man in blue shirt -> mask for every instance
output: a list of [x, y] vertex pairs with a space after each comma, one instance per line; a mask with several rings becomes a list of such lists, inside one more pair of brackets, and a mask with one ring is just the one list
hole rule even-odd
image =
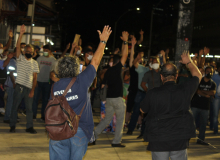
[[17, 70], [16, 53], [16, 49], [15, 47], [13, 54], [12, 52], [13, 56], [13, 57], [10, 61], [7, 67], [7, 78], [5, 84], [5, 88], [7, 95], [7, 100], [5, 114], [3, 123], [4, 121], [4, 123], [8, 123], [10, 122], [10, 118], [11, 110], [13, 103], [13, 96], [15, 85], [16, 85], [15, 82], [17, 75]]
[[[4, 88], [4, 84], [6, 80], [7, 76], [7, 75], [6, 71], [7, 72], [5, 67], [7, 66], [10, 61], [10, 60], [13, 56], [14, 55], [10, 54], [6, 57], [8, 58], [4, 61], [5, 60], [0, 60], [0, 112], [2, 112], [4, 113], [5, 112], [4, 109], [4, 104], [5, 106], [4, 101], [4, 92], [5, 94]], [[1, 113], [0, 114], [0, 116], [3, 116]]]

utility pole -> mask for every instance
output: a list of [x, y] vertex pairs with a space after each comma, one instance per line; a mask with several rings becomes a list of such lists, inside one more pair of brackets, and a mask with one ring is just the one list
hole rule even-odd
[[175, 63], [178, 67], [179, 66], [178, 63], [181, 58], [181, 54], [182, 54], [184, 50], [189, 51], [191, 48], [192, 38], [193, 24], [195, 5], [195, 0], [179, 0], [179, 9], [178, 16], [177, 35], [176, 43], [175, 58]]
[[156, 7], [153, 6], [151, 14], [151, 19], [150, 28], [149, 41], [148, 57], [148, 61], [149, 60], [151, 52], [152, 37], [153, 21], [154, 9], [158, 7], [159, 4], [160, 6], [160, 3], [164, 0], [160, 0], [155, 6]]
[[32, 44], [32, 40], [33, 28], [34, 17], [35, 9], [35, 0], [33, 0], [33, 5], [32, 12], [31, 21], [31, 25], [30, 38], [29, 44]]

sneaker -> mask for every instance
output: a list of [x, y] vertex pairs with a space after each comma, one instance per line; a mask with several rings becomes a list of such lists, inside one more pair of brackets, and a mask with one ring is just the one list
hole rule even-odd
[[142, 139], [143, 138], [143, 134], [141, 134], [136, 138], [138, 139]]
[[119, 147], [123, 148], [127, 146], [121, 144], [121, 143], [119, 144], [111, 144], [113, 148], [114, 147]]
[[20, 122], [21, 119], [17, 116], [17, 122]]
[[4, 114], [5, 113], [5, 109], [4, 108], [0, 108], [0, 112]]
[[11, 126], [13, 127], [10, 127], [10, 131], [8, 132], [15, 133], [15, 126]]
[[26, 128], [26, 132], [28, 132], [32, 134], [36, 134], [38, 132], [34, 129], [32, 128], [34, 127], [31, 127], [27, 129]]
[[26, 110], [27, 109], [23, 110], [21, 114], [24, 116], [26, 116]]
[[197, 144], [205, 145], [209, 145], [209, 143], [207, 143], [201, 140], [197, 140]]
[[137, 128], [140, 132], [141, 130], [141, 126], [143, 125], [139, 124], [138, 123]]
[[42, 116], [40, 120], [43, 122], [45, 122], [45, 118], [43, 117]]
[[33, 121], [36, 121], [37, 120], [35, 115], [34, 117], [33, 115]]
[[3, 120], [3, 123], [8, 123], [9, 125], [10, 121], [11, 120]]
[[125, 121], [124, 125], [124, 129], [126, 129], [128, 125]]
[[132, 135], [134, 133], [132, 131], [128, 130], [126, 134], [128, 135]]

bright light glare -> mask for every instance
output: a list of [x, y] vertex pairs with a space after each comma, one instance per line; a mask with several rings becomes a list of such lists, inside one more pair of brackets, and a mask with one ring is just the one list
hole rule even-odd
[[140, 8], [136, 8], [136, 10], [140, 10]]
[[139, 44], [139, 47], [142, 47], [142, 44]]
[[49, 38], [48, 40], [47, 38], [47, 42], [50, 42]]
[[32, 26], [35, 26], [35, 24], [32, 24]]
[[108, 50], [108, 47], [106, 47], [105, 50]]

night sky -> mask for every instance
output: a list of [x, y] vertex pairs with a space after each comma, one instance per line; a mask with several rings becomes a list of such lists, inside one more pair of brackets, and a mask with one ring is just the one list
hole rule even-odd
[[[158, 3], [160, 0], [125, 0], [118, 1], [112, 0], [99, 1], [93, 0], [89, 1], [61, 0], [55, 0], [56, 11], [59, 12], [59, 23], [61, 24], [62, 44], [62, 50], [66, 45], [66, 44], [73, 41], [75, 33], [80, 34], [82, 38], [84, 47], [89, 41], [97, 45], [99, 41], [98, 33], [96, 31], [97, 29], [102, 30], [104, 25], [110, 25], [114, 30], [114, 24], [121, 15], [129, 9], [133, 9], [139, 7], [140, 11], [133, 10], [129, 12], [120, 19], [117, 26], [116, 39], [116, 46], [121, 46], [120, 35], [123, 30], [130, 32], [134, 32], [138, 40], [139, 38], [139, 32], [141, 28], [145, 31], [144, 38], [144, 42], [148, 41], [150, 24], [150, 19], [152, 6]], [[158, 30], [158, 26], [163, 25], [170, 24], [170, 16], [163, 16], [164, 12], [157, 11], [155, 12], [162, 15], [159, 16], [155, 15], [154, 28], [155, 31]], [[166, 12], [170, 12], [169, 6], [174, 4], [175, 0], [165, 0], [157, 7], [164, 8]], [[113, 41], [113, 32], [108, 42], [107, 47], [111, 48]]]

